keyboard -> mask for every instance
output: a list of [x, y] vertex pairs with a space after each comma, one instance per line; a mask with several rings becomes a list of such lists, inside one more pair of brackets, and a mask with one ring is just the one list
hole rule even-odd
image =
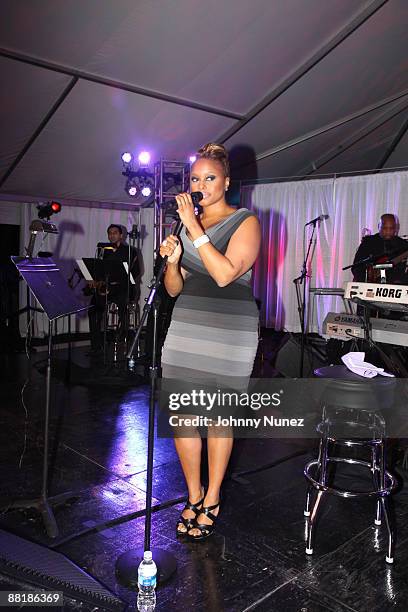
[[[322, 334], [325, 338], [329, 338], [341, 340], [349, 340], [363, 338], [365, 337], [362, 318], [356, 315], [352, 315], [345, 313], [338, 313], [328, 312], [323, 323]], [[371, 330], [370, 335], [373, 341], [401, 346], [408, 346], [408, 321], [384, 319], [385, 318], [370, 318], [370, 322]]]
[[386, 310], [395, 310], [408, 313], [408, 285], [398, 285], [358, 282], [346, 282], [345, 289], [344, 298], [349, 299], [357, 303], [363, 304]]

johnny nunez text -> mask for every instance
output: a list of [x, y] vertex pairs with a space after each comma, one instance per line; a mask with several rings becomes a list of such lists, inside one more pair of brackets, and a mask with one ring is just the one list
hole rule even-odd
[[169, 417], [169, 424], [173, 427], [251, 427], [257, 429], [262, 423], [264, 427], [304, 427], [304, 418], [278, 418], [271, 415], [267, 416], [265, 415], [261, 418], [239, 418], [231, 416], [225, 417], [220, 416], [213, 418], [206, 416], [189, 416], [173, 415]]

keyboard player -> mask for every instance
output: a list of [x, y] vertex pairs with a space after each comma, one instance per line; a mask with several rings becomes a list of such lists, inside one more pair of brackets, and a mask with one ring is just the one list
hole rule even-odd
[[[396, 216], [390, 213], [386, 213], [381, 216], [378, 226], [379, 231], [375, 235], [364, 237], [355, 254], [352, 270], [353, 274], [353, 280], [361, 282], [380, 282], [380, 279], [374, 276], [376, 271], [372, 269], [372, 264], [382, 260], [385, 261], [397, 256], [408, 250], [408, 242], [398, 236], [399, 225]], [[408, 284], [407, 263], [406, 259], [386, 270], [387, 284]], [[372, 261], [368, 264], [364, 261], [368, 258], [375, 258], [374, 262]], [[359, 265], [356, 264], [361, 261]]]
[[[408, 242], [398, 236], [399, 225], [397, 217], [394, 214], [386, 213], [381, 216], [378, 226], [378, 232], [374, 235], [364, 237], [355, 254], [352, 270], [354, 281], [380, 283], [380, 272], [372, 267], [372, 263], [384, 263], [399, 255], [408, 251]], [[405, 257], [403, 260], [386, 270], [386, 279], [387, 284], [408, 285], [407, 261]], [[371, 317], [379, 316], [385, 318], [397, 320], [406, 318], [406, 315], [400, 312], [381, 309], [381, 312], [375, 308], [370, 308], [369, 313]], [[357, 313], [363, 314], [361, 307], [357, 307]], [[369, 263], [365, 262], [366, 259], [370, 259]], [[358, 265], [356, 263], [363, 261]]]

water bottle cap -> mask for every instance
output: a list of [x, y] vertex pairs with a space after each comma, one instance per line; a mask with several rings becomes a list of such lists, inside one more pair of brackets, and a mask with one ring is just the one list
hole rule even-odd
[[144, 551], [144, 560], [147, 561], [151, 561], [152, 559], [152, 552], [150, 551]]

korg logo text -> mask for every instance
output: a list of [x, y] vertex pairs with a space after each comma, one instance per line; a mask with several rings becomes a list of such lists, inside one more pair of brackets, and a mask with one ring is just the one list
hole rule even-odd
[[388, 288], [377, 288], [376, 291], [376, 296], [381, 297], [397, 298], [401, 298], [402, 294], [402, 290], [400, 289]]

